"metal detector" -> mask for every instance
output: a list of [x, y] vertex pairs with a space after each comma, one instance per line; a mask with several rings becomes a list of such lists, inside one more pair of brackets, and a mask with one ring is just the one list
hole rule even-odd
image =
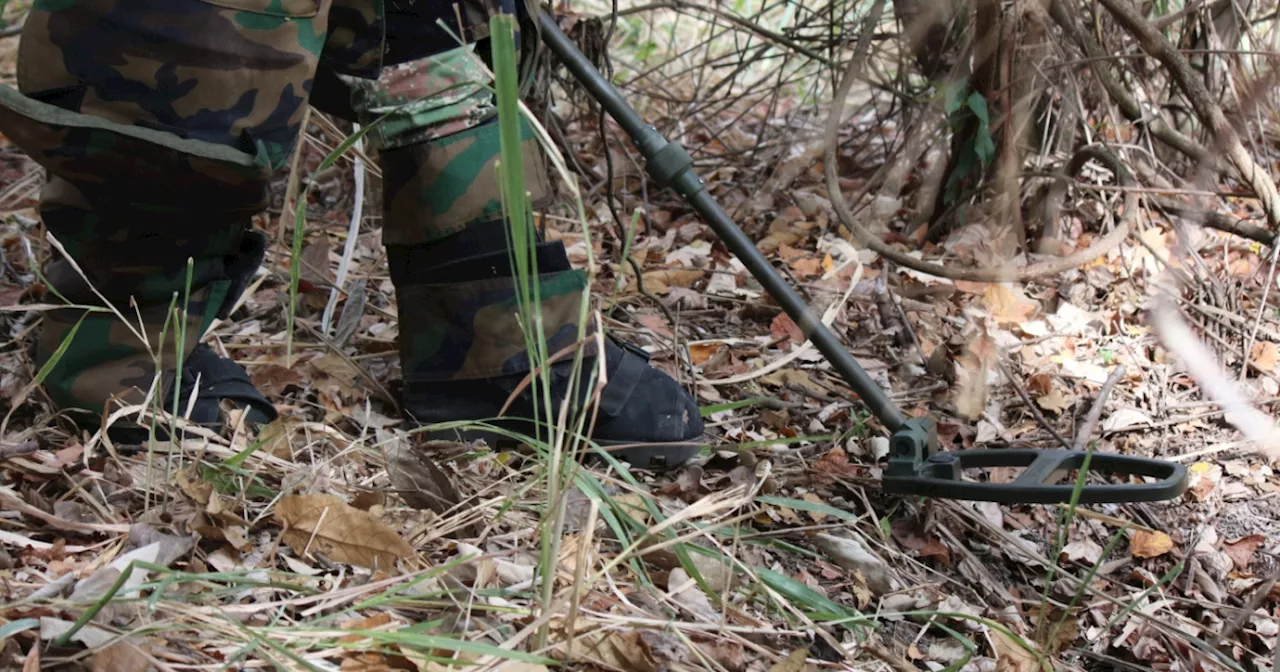
[[[1186, 465], [1157, 459], [1071, 450], [1010, 449], [939, 451], [935, 421], [928, 417], [907, 417], [847, 351], [835, 334], [814, 315], [800, 295], [790, 286], [717, 202], [693, 169], [693, 159], [678, 142], [671, 142], [646, 122], [561, 30], [551, 12], [537, 12], [542, 41], [631, 138], [645, 160], [648, 173], [659, 184], [680, 194], [711, 228], [793, 321], [891, 434], [889, 461], [882, 480], [885, 492], [944, 498], [1012, 503], [1063, 503], [1071, 501], [1076, 489], [1074, 479], [1064, 478], [1082, 469], [1111, 482], [1085, 484], [1079, 493], [1079, 503], [1112, 503], [1168, 500], [1180, 496], [1189, 485]], [[1011, 483], [965, 480], [964, 471], [994, 467], [1026, 467]]]

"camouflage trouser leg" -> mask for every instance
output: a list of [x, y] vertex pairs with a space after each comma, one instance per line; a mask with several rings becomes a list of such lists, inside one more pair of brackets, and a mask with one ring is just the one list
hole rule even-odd
[[[46, 316], [39, 349], [42, 364], [64, 347], [45, 384], [57, 405], [100, 413], [112, 397], [135, 403], [155, 379], [157, 358], [166, 377], [174, 372], [178, 323], [184, 321], [188, 354], [213, 316], [225, 309], [260, 263], [264, 239], [251, 231], [250, 217], [264, 208], [269, 174], [284, 164], [295, 142], [325, 38], [331, 0], [35, 0], [20, 45], [18, 83], [24, 97], [7, 88], [0, 92], [0, 129], [50, 171], [41, 200], [42, 219], [83, 271], [83, 278], [68, 259], [56, 260], [47, 271], [52, 288], [75, 304], [100, 306], [99, 292], [116, 311], [59, 310]], [[347, 51], [358, 52], [359, 20], [346, 36]]]
[[[406, 383], [475, 379], [527, 372], [529, 363], [519, 321], [514, 281], [510, 276], [500, 188], [495, 170], [501, 148], [488, 74], [468, 45], [386, 68], [377, 80], [354, 82], [354, 106], [363, 121], [382, 120], [370, 135], [379, 152], [384, 184], [384, 242], [387, 246], [399, 308], [402, 363]], [[584, 272], [571, 269], [560, 245], [544, 244], [555, 248], [542, 255], [541, 313], [551, 352], [574, 343], [586, 279]], [[526, 188], [535, 202], [550, 194], [551, 188], [545, 162], [530, 125], [522, 120]]]

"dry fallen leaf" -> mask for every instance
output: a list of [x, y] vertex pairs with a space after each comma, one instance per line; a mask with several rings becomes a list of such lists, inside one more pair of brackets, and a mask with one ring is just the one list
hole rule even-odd
[[90, 659], [88, 667], [93, 672], [148, 672], [151, 666], [151, 660], [147, 654], [151, 647], [147, 645], [139, 646], [125, 640], [100, 650]]
[[1250, 354], [1250, 359], [1251, 363], [1260, 370], [1269, 372], [1274, 370], [1280, 357], [1280, 347], [1275, 343], [1268, 341], [1260, 341], [1253, 344]]
[[1239, 572], [1245, 572], [1249, 570], [1250, 565], [1258, 547], [1265, 543], [1266, 539], [1263, 535], [1255, 534], [1238, 539], [1233, 542], [1225, 542], [1222, 549], [1232, 560], [1235, 570]]
[[1068, 399], [1058, 388], [1053, 388], [1048, 393], [1041, 396], [1036, 399], [1036, 404], [1043, 409], [1059, 415], [1070, 408], [1074, 404], [1074, 400]]
[[996, 657], [996, 672], [1036, 672], [1039, 668], [1039, 661], [1036, 655], [1026, 649], [1013, 639], [1000, 630], [992, 628], [989, 632]]
[[822, 271], [822, 260], [817, 258], [802, 258], [796, 260], [789, 265], [796, 275], [801, 278], [811, 278], [820, 275]]
[[1137, 529], [1130, 540], [1130, 549], [1132, 556], [1140, 558], [1153, 558], [1169, 552], [1173, 547], [1173, 540], [1163, 532], [1158, 531], [1148, 532]]
[[[427, 455], [426, 445], [420, 448], [412, 446], [402, 436], [391, 440], [379, 440], [386, 447], [388, 476], [393, 486], [406, 503], [419, 510], [430, 510], [438, 514], [442, 514], [459, 503], [460, 499], [449, 477]], [[380, 439], [385, 435], [390, 439], [390, 433], [379, 432]]]
[[775, 664], [770, 668], [769, 672], [804, 672], [807, 668], [806, 663], [809, 653], [808, 648], [801, 648], [793, 651], [784, 659]]
[[1028, 298], [1021, 288], [1003, 283], [994, 283], [986, 286], [983, 296], [983, 303], [988, 310], [991, 317], [1001, 324], [1016, 324], [1024, 322], [1039, 309], [1039, 303]]
[[[663, 269], [661, 270], [647, 272], [643, 274], [644, 289], [649, 293], [658, 296], [667, 294], [674, 287], [688, 288], [706, 275], [706, 271], [695, 269]], [[628, 284], [626, 290], [628, 292], [634, 292], [638, 291], [634, 276]]]
[[310, 494], [285, 497], [275, 506], [274, 517], [286, 528], [282, 539], [301, 557], [308, 551], [321, 552], [334, 561], [370, 568], [390, 568], [395, 560], [411, 556], [414, 550], [396, 531], [368, 513], [347, 505], [335, 496]]
[[786, 313], [779, 313], [772, 321], [770, 325], [770, 332], [773, 339], [779, 341], [787, 339], [794, 343], [799, 344], [805, 341], [804, 334], [791, 318]]
[[710, 360], [721, 348], [723, 344], [717, 343], [696, 343], [688, 346], [689, 354], [691, 363], [695, 366], [700, 366]]

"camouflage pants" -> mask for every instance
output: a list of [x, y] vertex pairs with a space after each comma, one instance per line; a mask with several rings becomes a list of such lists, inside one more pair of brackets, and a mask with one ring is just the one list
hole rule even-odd
[[[77, 306], [101, 306], [100, 293], [116, 312], [70, 308], [46, 314], [38, 355], [45, 361], [64, 348], [45, 386], [58, 405], [100, 413], [113, 396], [134, 401], [155, 380], [157, 355], [165, 375], [173, 373], [180, 332], [188, 353], [214, 316], [223, 316], [261, 262], [266, 238], [252, 228], [252, 216], [265, 208], [268, 181], [290, 158], [309, 102], [366, 123], [382, 120], [370, 134], [384, 174], [384, 244], [413, 250], [502, 216], [494, 168], [499, 146], [486, 74], [472, 54], [487, 35], [487, 0], [35, 0], [21, 36], [18, 91], [0, 86], [0, 130], [49, 171], [41, 197], [40, 216], [68, 253], [46, 271], [53, 289]], [[397, 287], [406, 378], [425, 381], [484, 377], [527, 369], [509, 279], [472, 282], [429, 282]], [[548, 333], [561, 333], [576, 322], [584, 276], [566, 267], [546, 284], [543, 315]], [[529, 191], [536, 197], [548, 191], [539, 151], [531, 135], [525, 145]]]

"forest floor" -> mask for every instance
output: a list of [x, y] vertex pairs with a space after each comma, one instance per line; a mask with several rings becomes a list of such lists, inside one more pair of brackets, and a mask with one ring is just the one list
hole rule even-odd
[[[380, 240], [380, 183], [375, 162], [355, 152], [318, 171], [348, 127], [313, 114], [295, 169], [309, 184], [300, 298], [293, 338], [286, 332], [292, 238], [289, 175], [275, 184], [273, 208], [256, 220], [273, 245], [241, 308], [204, 340], [243, 365], [283, 417], [261, 433], [117, 446], [58, 417], [31, 383], [38, 375], [27, 347], [46, 297], [36, 271], [51, 252], [35, 210], [43, 170], [0, 138], [1, 392], [7, 417], [0, 441], [0, 669], [435, 671], [457, 666], [530, 671], [568, 662], [576, 669], [796, 672], [801, 670], [1276, 669], [1280, 480], [1144, 318], [1154, 299], [1168, 296], [1242, 392], [1266, 412], [1280, 402], [1280, 322], [1271, 249], [1241, 237], [1177, 223], [1146, 206], [1130, 238], [1094, 263], [1024, 284], [951, 281], [900, 267], [850, 243], [824, 185], [822, 129], [830, 82], [809, 88], [804, 67], [778, 67], [776, 82], [717, 89], [705, 72], [645, 78], [639, 55], [625, 60], [625, 88], [643, 113], [690, 148], [715, 196], [909, 415], [933, 414], [944, 449], [1078, 446], [1185, 463], [1193, 479], [1186, 494], [1172, 502], [1067, 506], [994, 504], [892, 496], [880, 490], [888, 433], [685, 203], [640, 179], [639, 159], [614, 126], [604, 148], [593, 109], [565, 84], [550, 111], [583, 189], [589, 237], [565, 198], [537, 216], [578, 265], [593, 259], [596, 305], [608, 329], [651, 352], [652, 362], [687, 385], [703, 407], [709, 447], [695, 464], [660, 475], [588, 463], [568, 481], [545, 458], [463, 443], [423, 445], [396, 409], [398, 309]], [[878, 187], [852, 204], [902, 250], [958, 268], [1023, 263], [1015, 229], [980, 205], [961, 205], [956, 225], [932, 243], [906, 226], [933, 199], [927, 179], [942, 147], [910, 141], [923, 122], [885, 113], [887, 100], [869, 88], [851, 96], [836, 158], [846, 199], [860, 193], [884, 166], [898, 193]], [[1086, 248], [1120, 218], [1122, 197], [1109, 170], [1093, 163], [1074, 178], [1060, 220], [1065, 249]], [[629, 249], [644, 282], [622, 261], [619, 231], [637, 207], [644, 213]], [[628, 55], [653, 48], [625, 21], [614, 38]], [[0, 80], [12, 84], [17, 38], [0, 38]], [[356, 238], [349, 237], [359, 170], [365, 188]], [[1256, 218], [1254, 201], [1222, 198], [1233, 215]], [[1102, 125], [1099, 136], [1121, 144], [1129, 130]], [[1175, 271], [1195, 279], [1187, 288], [1167, 289]], [[997, 468], [985, 478], [1006, 483], [1017, 473]], [[452, 487], [457, 497], [445, 507], [431, 497]], [[1035, 178], [1027, 178], [1022, 195], [1034, 203]]]

